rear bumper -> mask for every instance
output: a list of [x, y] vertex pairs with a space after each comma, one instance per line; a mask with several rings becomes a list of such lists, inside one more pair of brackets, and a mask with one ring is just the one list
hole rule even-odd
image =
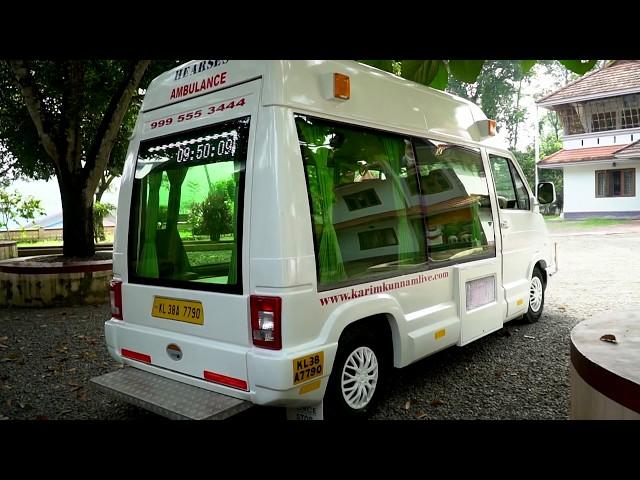
[[[252, 403], [257, 405], [294, 407], [315, 405], [322, 400], [338, 344], [320, 345], [307, 345], [294, 351], [290, 350], [272, 351], [251, 347], [238, 346], [191, 336], [187, 336], [111, 319], [105, 323], [105, 336], [109, 354], [118, 362], [165, 378]], [[293, 359], [320, 351], [324, 352], [324, 376], [304, 384], [293, 385]], [[204, 380], [203, 376], [205, 363], [210, 371], [246, 381], [249, 388], [245, 391]], [[164, 350], [169, 343], [177, 343], [185, 353], [178, 370], [174, 360], [170, 359]], [[121, 353], [122, 348], [140, 351], [151, 356], [152, 360], [150, 364], [123, 357]]]

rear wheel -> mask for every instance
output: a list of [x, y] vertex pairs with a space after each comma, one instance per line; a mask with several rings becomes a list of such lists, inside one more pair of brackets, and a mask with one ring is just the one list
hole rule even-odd
[[387, 356], [381, 344], [371, 332], [356, 329], [345, 332], [340, 341], [337, 352], [324, 401], [324, 415], [326, 419], [337, 418], [365, 418], [372, 412], [380, 398], [382, 389], [387, 378]]
[[542, 314], [544, 306], [544, 291], [545, 287], [542, 274], [538, 267], [534, 267], [529, 289], [529, 307], [527, 312], [524, 316], [524, 319], [529, 323], [533, 323], [538, 321]]

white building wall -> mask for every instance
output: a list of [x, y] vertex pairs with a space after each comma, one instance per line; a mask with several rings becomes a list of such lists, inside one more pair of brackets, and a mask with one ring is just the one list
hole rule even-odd
[[[583, 213], [598, 212], [606, 213], [611, 212], [634, 212], [640, 215], [640, 160], [622, 162], [616, 161], [617, 166], [613, 167], [611, 162], [597, 164], [564, 166], [564, 213], [569, 218], [573, 212]], [[595, 170], [619, 169], [620, 168], [636, 168], [636, 197], [619, 197], [595, 198]]]
[[563, 137], [563, 148], [567, 150], [615, 145], [620, 145], [620, 148], [636, 141], [640, 140], [640, 129], [621, 130], [568, 136]]

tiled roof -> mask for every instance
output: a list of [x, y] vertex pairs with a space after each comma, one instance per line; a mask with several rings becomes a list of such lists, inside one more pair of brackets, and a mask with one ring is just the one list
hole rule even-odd
[[541, 160], [538, 164], [540, 166], [573, 163], [584, 161], [605, 160], [614, 158], [614, 154], [627, 146], [619, 145], [609, 145], [611, 146], [593, 147], [567, 150], [563, 149], [548, 156]]
[[536, 103], [540, 104], [557, 103], [563, 100], [569, 101], [574, 98], [586, 97], [597, 94], [614, 93], [623, 91], [626, 92], [636, 89], [640, 92], [640, 60], [619, 60], [612, 63], [606, 67], [587, 74], [560, 89], [537, 100]]
[[621, 154], [626, 156], [629, 155], [636, 155], [640, 157], [640, 141], [637, 141], [627, 146], [616, 152], [616, 156], [617, 156]]

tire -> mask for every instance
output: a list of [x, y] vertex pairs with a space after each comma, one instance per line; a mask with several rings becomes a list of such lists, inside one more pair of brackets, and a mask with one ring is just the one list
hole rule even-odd
[[[352, 329], [346, 331], [341, 338], [325, 395], [323, 405], [324, 419], [366, 419], [375, 409], [387, 382], [390, 359], [381, 342], [374, 336], [373, 332], [360, 329]], [[355, 383], [359, 380], [349, 378], [349, 374], [362, 375], [360, 387]], [[364, 370], [373, 368], [372, 372], [368, 373]], [[361, 368], [360, 373], [355, 369]]]
[[544, 297], [545, 283], [541, 272], [538, 267], [534, 267], [529, 289], [529, 305], [527, 313], [523, 317], [526, 322], [531, 323], [537, 322], [541, 316], [544, 308]]

